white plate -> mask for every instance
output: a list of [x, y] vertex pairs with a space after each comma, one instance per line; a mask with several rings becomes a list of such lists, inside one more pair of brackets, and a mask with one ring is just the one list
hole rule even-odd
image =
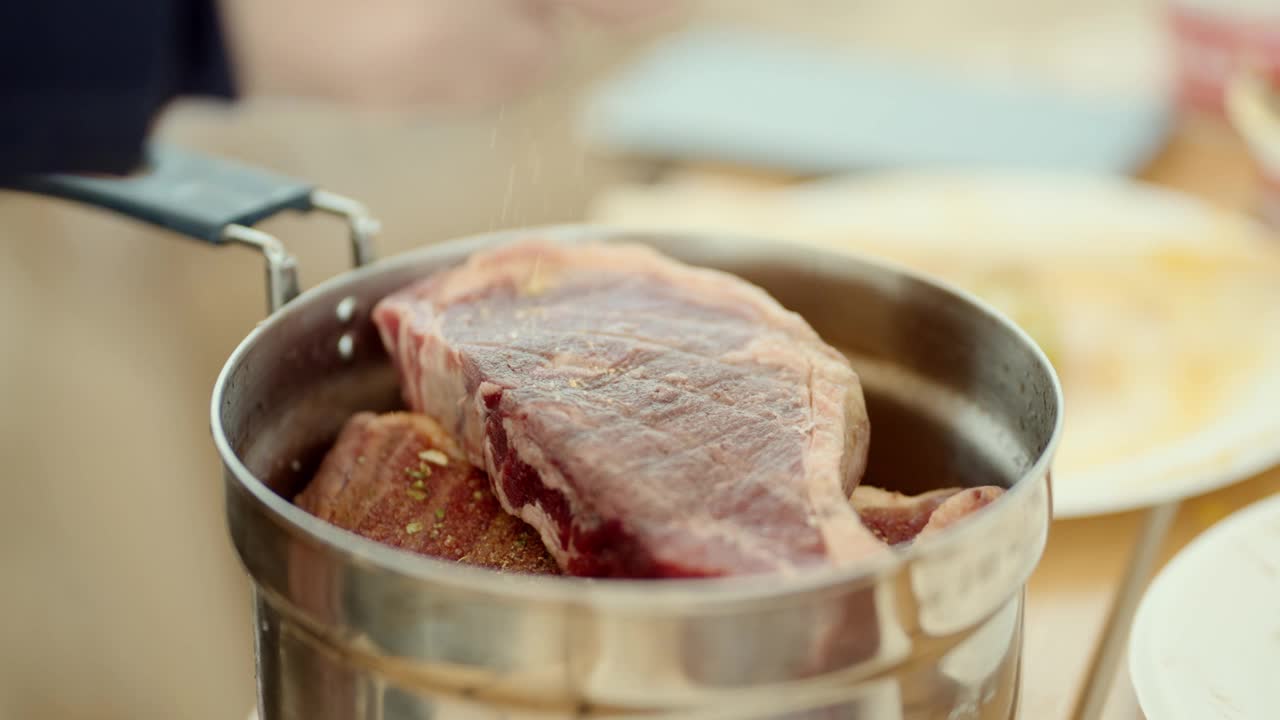
[[1220, 522], [1179, 553], [1154, 581], [1138, 609], [1129, 646], [1129, 671], [1141, 708], [1149, 720], [1200, 720], [1207, 717], [1234, 720], [1272, 720], [1280, 716], [1280, 494], [1248, 507]]
[[1057, 517], [1105, 514], [1196, 495], [1236, 482], [1280, 462], [1280, 276], [1280, 241], [1243, 216], [1218, 211], [1188, 196], [1117, 178], [998, 173], [974, 174], [900, 174], [828, 182], [782, 191], [696, 179], [653, 188], [623, 188], [605, 195], [596, 207], [595, 220], [634, 227], [736, 232], [888, 257], [967, 286], [1013, 316], [1042, 343], [1059, 369], [1066, 394], [1066, 429], [1055, 467], [1054, 504]]

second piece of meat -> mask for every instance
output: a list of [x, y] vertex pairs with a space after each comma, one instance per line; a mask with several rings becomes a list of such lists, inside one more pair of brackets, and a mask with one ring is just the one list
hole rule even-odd
[[854, 491], [851, 501], [863, 522], [878, 538], [891, 545], [900, 545], [941, 531], [997, 499], [1003, 492], [1002, 488], [991, 486], [964, 488], [945, 488], [912, 496], [864, 485]]
[[321, 519], [375, 541], [428, 556], [494, 569], [539, 574], [559, 574], [533, 529], [501, 509], [484, 474], [466, 462], [456, 444], [428, 417], [407, 413], [374, 414], [360, 412], [348, 420], [312, 481], [294, 500], [298, 506]]

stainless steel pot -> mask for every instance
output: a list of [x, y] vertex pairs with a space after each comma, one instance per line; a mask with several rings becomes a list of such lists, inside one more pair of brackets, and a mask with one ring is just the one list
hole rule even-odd
[[[1008, 719], [1017, 714], [1024, 585], [1042, 553], [1050, 519], [1049, 465], [1061, 431], [1061, 391], [1048, 361], [1025, 334], [973, 297], [898, 269], [867, 260], [740, 238], [621, 233], [604, 228], [552, 227], [498, 233], [431, 246], [353, 270], [297, 297], [291, 258], [275, 240], [247, 227], [278, 209], [319, 207], [349, 217], [357, 265], [367, 260], [371, 223], [358, 205], [288, 180], [185, 154], [157, 149], [151, 176], [121, 181], [42, 177], [26, 188], [101, 204], [208, 240], [249, 242], [266, 251], [272, 307], [283, 306], [250, 334], [229, 359], [213, 392], [211, 430], [225, 466], [227, 516], [234, 543], [254, 583], [259, 712], [262, 720], [378, 720], [608, 717], [639, 714], [659, 718], [857, 718], [865, 720]], [[602, 581], [505, 575], [428, 559], [380, 545], [321, 522], [290, 504], [347, 417], [356, 411], [398, 407], [397, 383], [368, 315], [375, 301], [418, 277], [459, 262], [476, 249], [535, 234], [569, 243], [591, 240], [645, 242], [682, 261], [727, 270], [762, 286], [850, 355], [863, 380], [874, 432], [868, 483], [913, 492], [941, 486], [999, 484], [1010, 489], [999, 501], [955, 528], [865, 567], [786, 578], [755, 577], [692, 581]]]

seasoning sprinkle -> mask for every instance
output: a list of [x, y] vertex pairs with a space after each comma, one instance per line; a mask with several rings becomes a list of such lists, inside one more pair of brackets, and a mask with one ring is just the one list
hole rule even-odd
[[438, 520], [443, 520], [445, 516], [445, 508], [437, 508], [435, 511], [435, 515]]
[[405, 530], [407, 534], [411, 535], [421, 531], [423, 528], [423, 523], [415, 521], [409, 523], [405, 526]]
[[420, 451], [417, 456], [422, 460], [440, 466], [447, 466], [449, 463], [449, 458], [442, 451], [435, 449]]
[[416, 478], [421, 478], [425, 476], [420, 470], [412, 468], [406, 468], [405, 473], [411, 477]]
[[473, 494], [473, 498], [476, 500], [482, 500], [484, 496], [482, 491], [477, 490]]
[[569, 381], [569, 385], [572, 387], [576, 388], [580, 386], [580, 384], [577, 379], [571, 378]]
[[358, 455], [356, 459], [357, 464], [361, 464], [362, 465], [366, 463], [366, 457], [362, 455]]
[[416, 480], [412, 483], [411, 487], [415, 489], [419, 489], [420, 490], [425, 488], [425, 484], [423, 480]]
[[407, 490], [407, 493], [410, 498], [419, 501], [425, 501], [427, 497], [427, 493], [421, 490], [410, 488], [412, 489]]

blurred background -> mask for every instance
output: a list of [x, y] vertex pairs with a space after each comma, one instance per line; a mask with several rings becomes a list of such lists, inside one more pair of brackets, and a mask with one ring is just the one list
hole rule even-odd
[[[594, 218], [613, 190], [704, 183], [746, 188], [775, 188], [810, 178], [921, 168], [994, 168], [1151, 179], [1254, 216], [1265, 206], [1263, 172], [1230, 124], [1212, 87], [1223, 57], [1174, 10], [1203, 6], [1220, 14], [1263, 12], [1271, 3], [1172, 3], [1167, 0], [693, 0], [657, 18], [606, 29], [569, 19], [537, 85], [480, 108], [431, 107], [388, 114], [267, 96], [282, 79], [261, 68], [240, 78], [253, 95], [234, 105], [185, 100], [169, 109], [155, 131], [164, 138], [292, 175], [366, 202], [385, 226], [378, 250], [383, 257], [460, 235], [500, 228]], [[8, 492], [0, 513], [0, 718], [242, 719], [254, 701], [248, 588], [224, 530], [219, 462], [208, 437], [207, 402], [216, 371], [264, 311], [261, 260], [251, 252], [210, 248], [98, 212], [47, 199], [0, 192], [0, 450]], [[285, 217], [264, 224], [297, 254], [308, 286], [345, 269], [347, 254], [342, 227], [323, 218]], [[1029, 674], [1025, 717], [1059, 717], [1071, 700], [1054, 670], [1077, 676], [1090, 648], [1031, 638], [1044, 653], [1064, 653]], [[265, 19], [246, 0], [225, 2], [229, 32], [245, 39], [307, 33], [311, 18]], [[1105, 580], [1063, 596], [1094, 603], [1055, 622], [1102, 616]], [[481, 16], [459, 48], [491, 43]], [[461, 71], [471, 60], [459, 56], [432, 70]]]

